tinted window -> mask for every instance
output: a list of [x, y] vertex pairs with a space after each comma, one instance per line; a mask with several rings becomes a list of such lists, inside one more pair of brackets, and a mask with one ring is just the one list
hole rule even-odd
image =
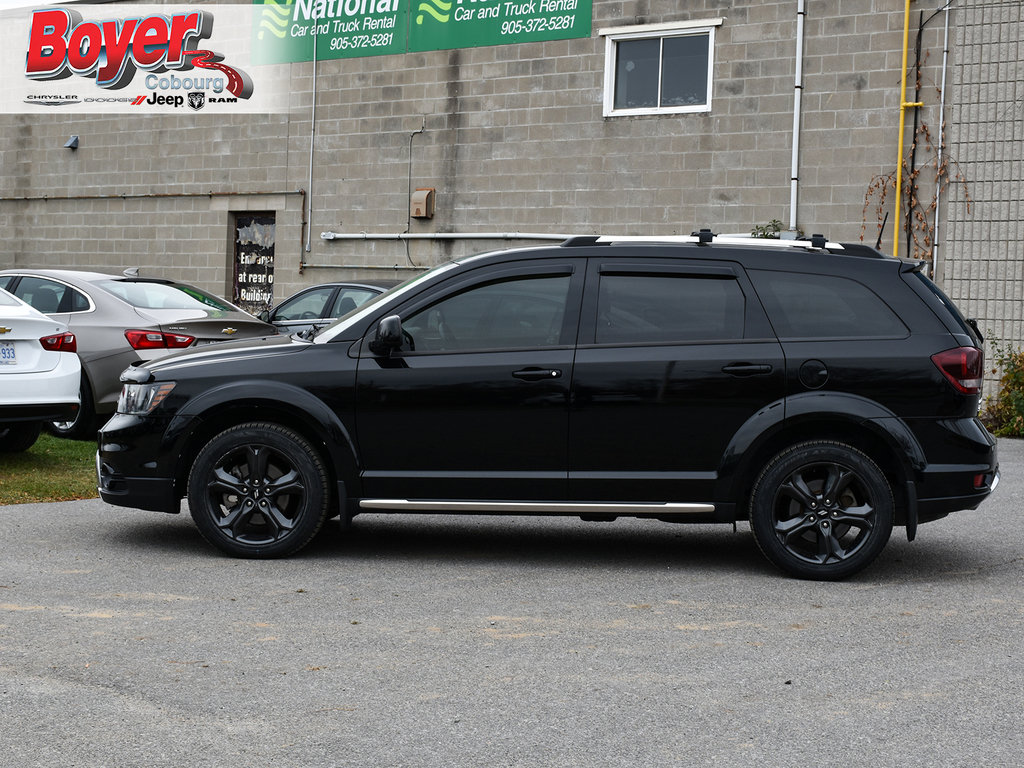
[[742, 291], [735, 279], [720, 279], [668, 274], [650, 275], [606, 275], [601, 275], [596, 336], [596, 343], [635, 343], [740, 339], [744, 335], [744, 299]]
[[508, 280], [475, 287], [445, 299], [403, 320], [403, 330], [412, 341], [416, 352], [479, 349], [496, 349], [555, 346], [559, 344], [571, 277], [563, 276]]
[[905, 337], [908, 332], [904, 324], [884, 302], [864, 285], [853, 280], [834, 276], [801, 274], [785, 272], [751, 271], [751, 276], [776, 332], [780, 338], [843, 338], [866, 337]]

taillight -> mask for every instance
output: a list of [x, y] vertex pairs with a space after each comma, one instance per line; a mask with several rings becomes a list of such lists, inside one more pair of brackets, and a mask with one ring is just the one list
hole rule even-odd
[[137, 350], [162, 349], [179, 349], [191, 346], [195, 340], [195, 337], [182, 334], [173, 334], [150, 330], [127, 330], [123, 333], [131, 347]]
[[75, 335], [69, 332], [39, 338], [40, 343], [45, 350], [50, 351], [77, 352], [77, 343]]
[[982, 352], [979, 348], [965, 346], [938, 353], [931, 357], [932, 361], [956, 389], [963, 394], [972, 395], [980, 394], [982, 389], [984, 361]]

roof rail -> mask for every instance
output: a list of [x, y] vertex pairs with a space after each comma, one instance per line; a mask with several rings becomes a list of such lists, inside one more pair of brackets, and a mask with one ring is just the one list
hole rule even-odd
[[[652, 236], [623, 236], [607, 235], [588, 239], [587, 244], [632, 243], [674, 243], [711, 244], [735, 246], [753, 246], [765, 248], [790, 249], [794, 248], [813, 249], [843, 250], [844, 246], [837, 242], [827, 240], [823, 235], [814, 235], [811, 239], [789, 240], [735, 236], [710, 235], [705, 231], [688, 236], [674, 235]], [[563, 244], [584, 244], [574, 242], [580, 238], [573, 238]]]

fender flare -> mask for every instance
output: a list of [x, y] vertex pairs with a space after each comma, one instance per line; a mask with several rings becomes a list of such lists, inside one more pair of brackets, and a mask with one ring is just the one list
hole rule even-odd
[[[324, 449], [332, 471], [337, 480], [339, 503], [343, 505], [348, 495], [346, 489], [355, 490], [358, 486], [358, 454], [351, 430], [326, 403], [299, 386], [266, 379], [252, 379], [239, 382], [230, 382], [205, 390], [188, 401], [173, 416], [164, 433], [164, 447], [169, 455], [183, 456], [204, 424], [210, 422], [213, 412], [242, 403], [257, 407], [262, 403], [273, 407], [275, 411], [287, 411], [303, 422], [304, 432], [313, 434]], [[260, 420], [259, 413], [253, 413], [252, 420]]]
[[[752, 416], [736, 431], [725, 451], [718, 472], [716, 498], [735, 499], [740, 479], [758, 471], [753, 464], [763, 445], [781, 437], [789, 430], [803, 432], [805, 427], [812, 430], [814, 422], [839, 423], [857, 430], [861, 430], [884, 442], [900, 462], [903, 475], [908, 478], [927, 467], [927, 458], [921, 444], [902, 419], [879, 403], [864, 397], [840, 392], [808, 392], [775, 401], [764, 407]], [[908, 523], [916, 520], [916, 495], [908, 499]]]

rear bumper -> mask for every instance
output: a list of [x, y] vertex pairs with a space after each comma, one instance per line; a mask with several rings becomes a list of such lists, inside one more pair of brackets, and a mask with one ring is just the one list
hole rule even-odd
[[[942, 518], [955, 511], [975, 509], [994, 491], [999, 482], [999, 470], [996, 440], [977, 419], [938, 420], [931, 431], [930, 438], [926, 443], [929, 463], [917, 476], [917, 500], [918, 521], [922, 523]], [[955, 464], [950, 459], [960, 459]]]
[[7, 422], [40, 421], [73, 421], [78, 412], [80, 404], [76, 401], [61, 403], [35, 403], [20, 405], [0, 405], [0, 423]]

